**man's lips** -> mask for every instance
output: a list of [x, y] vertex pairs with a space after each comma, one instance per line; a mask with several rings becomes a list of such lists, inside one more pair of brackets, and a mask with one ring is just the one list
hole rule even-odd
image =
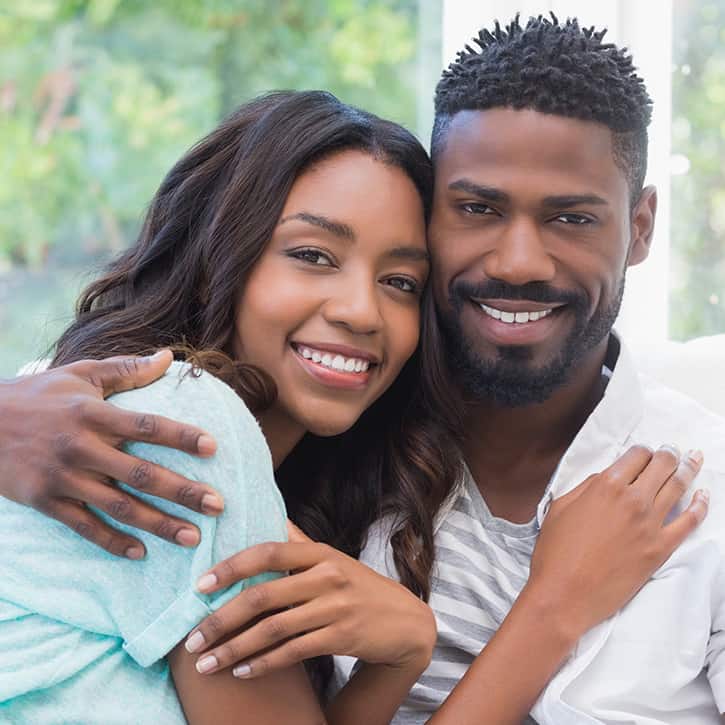
[[560, 303], [544, 303], [522, 300], [472, 300], [471, 308], [475, 313], [476, 324], [485, 339], [497, 346], [518, 345], [530, 345], [539, 343], [550, 336], [563, 317], [567, 305]]

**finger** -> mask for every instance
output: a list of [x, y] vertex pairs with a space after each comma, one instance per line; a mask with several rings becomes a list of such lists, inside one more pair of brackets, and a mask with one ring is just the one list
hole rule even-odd
[[624, 486], [633, 483], [644, 470], [650, 462], [653, 456], [653, 451], [645, 446], [637, 445], [631, 447], [611, 465], [602, 472], [601, 478], [611, 485], [618, 486]]
[[213, 645], [221, 639], [247, 625], [259, 616], [272, 611], [282, 610], [300, 604], [320, 595], [323, 588], [315, 576], [308, 572], [303, 573], [255, 585], [241, 592], [228, 602], [203, 620], [189, 635], [185, 643], [185, 648], [190, 652], [198, 652]]
[[701, 451], [689, 451], [681, 460], [676, 470], [658, 491], [655, 498], [655, 509], [663, 520], [689, 489], [693, 481], [701, 469], [703, 458]]
[[676, 471], [680, 462], [680, 452], [675, 448], [668, 445], [663, 445], [655, 452], [650, 462], [633, 483], [648, 504], [653, 502], [658, 492]]
[[97, 432], [106, 434], [120, 441], [131, 440], [145, 442], [172, 448], [200, 456], [211, 456], [216, 450], [216, 443], [212, 436], [198, 427], [182, 423], [160, 416], [122, 409], [109, 403], [100, 402], [88, 404], [85, 409], [85, 417]]
[[661, 560], [658, 564], [659, 568], [683, 542], [703, 521], [709, 511], [709, 491], [701, 489], [694, 494], [688, 507], [668, 525], [663, 528], [663, 548], [661, 552]]
[[288, 540], [291, 542], [303, 543], [308, 542], [312, 542], [313, 540], [309, 538], [306, 534], [289, 519], [286, 520], [287, 528]]
[[198, 545], [200, 538], [200, 533], [197, 527], [185, 521], [164, 513], [147, 504], [114, 485], [106, 485], [94, 479], [75, 476], [72, 480], [68, 490], [73, 498], [95, 507], [120, 522], [148, 532], [158, 537], [180, 545], [190, 547]]
[[116, 356], [101, 360], [82, 360], [72, 365], [73, 370], [87, 380], [101, 391], [104, 397], [120, 392], [129, 390], [147, 385], [162, 376], [173, 360], [173, 355], [170, 350], [161, 350], [150, 356]]
[[266, 542], [246, 549], [220, 562], [202, 576], [197, 582], [198, 591], [207, 594], [213, 592], [265, 572], [284, 572], [300, 569], [308, 569], [321, 560], [331, 548], [323, 544], [288, 542]]
[[88, 441], [81, 441], [76, 444], [83, 449], [84, 467], [108, 477], [122, 482], [141, 492], [168, 500], [195, 511], [210, 515], [217, 515], [222, 512], [224, 505], [223, 499], [212, 487], [184, 477], [172, 471], [150, 462], [130, 455], [111, 446], [99, 443], [89, 445]]
[[243, 679], [258, 677], [287, 668], [311, 658], [332, 653], [336, 647], [334, 635], [326, 627], [292, 639], [262, 655], [236, 665], [232, 670], [233, 676]]
[[315, 602], [301, 607], [288, 610], [266, 617], [249, 629], [199, 657], [196, 663], [196, 668], [200, 673], [209, 674], [249, 659], [300, 634], [326, 626], [334, 619], [334, 613]]
[[145, 547], [140, 541], [109, 526], [80, 502], [67, 499], [53, 499], [51, 503], [42, 508], [42, 512], [59, 521], [71, 529], [77, 534], [114, 555], [136, 560], [144, 557], [146, 553]]

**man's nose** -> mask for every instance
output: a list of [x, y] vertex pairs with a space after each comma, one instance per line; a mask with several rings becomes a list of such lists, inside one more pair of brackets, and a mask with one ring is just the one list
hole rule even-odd
[[512, 285], [522, 285], [530, 282], [543, 281], [551, 281], [555, 276], [556, 268], [542, 238], [541, 231], [535, 221], [524, 217], [512, 220], [502, 231], [496, 242], [494, 249], [488, 252], [484, 260], [484, 271], [489, 278], [504, 281]]

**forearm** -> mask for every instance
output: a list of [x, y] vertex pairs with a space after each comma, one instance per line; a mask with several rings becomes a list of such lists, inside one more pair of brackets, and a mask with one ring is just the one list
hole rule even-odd
[[484, 722], [490, 725], [519, 725], [536, 701], [540, 693], [564, 661], [576, 642], [576, 637], [562, 618], [552, 616], [552, 607], [534, 592], [525, 588], [498, 631], [479, 655], [437, 713], [428, 721], [430, 725], [477, 725]]
[[409, 667], [394, 667], [386, 665], [365, 664], [361, 667], [327, 707], [325, 713], [328, 725], [388, 725], [404, 700], [410, 690], [427, 666], [429, 660]]

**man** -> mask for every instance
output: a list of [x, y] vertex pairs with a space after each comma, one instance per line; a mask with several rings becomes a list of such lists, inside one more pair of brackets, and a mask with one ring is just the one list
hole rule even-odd
[[[440, 516], [436, 539], [438, 557], [430, 603], [438, 619], [439, 643], [432, 664], [413, 689], [395, 722], [423, 723], [456, 687], [454, 697], [486, 697], [476, 690], [476, 658], [505, 617], [527, 577], [531, 553], [549, 502], [608, 465], [632, 443], [657, 445], [664, 440], [705, 451], [706, 462], [698, 480], [715, 494], [708, 519], [656, 574], [625, 609], [584, 637], [532, 710], [537, 722], [555, 725], [608, 722], [677, 725], [718, 722], [725, 707], [725, 575], [721, 498], [725, 471], [724, 424], [691, 401], [636, 375], [627, 351], [611, 329], [620, 306], [626, 268], [647, 258], [656, 213], [656, 191], [643, 185], [651, 102], [626, 53], [602, 41], [603, 34], [540, 18], [479, 34], [477, 51], [467, 48], [444, 74], [437, 90], [432, 152], [436, 168], [436, 188], [430, 238], [434, 267], [432, 282], [452, 378], [466, 402], [465, 480]], [[214, 446], [202, 433], [161, 421], [108, 410], [96, 397], [150, 380], [161, 371], [159, 362], [135, 361], [135, 376], [109, 363], [80, 363], [41, 378], [8, 383], [0, 393], [0, 437], [9, 453], [2, 469], [26, 484], [16, 498], [45, 510], [116, 553], [140, 554], [134, 540], [109, 530], [76, 501], [27, 496], [27, 482], [71, 476], [79, 499], [180, 543], [193, 544], [197, 532], [129, 499], [101, 495], [89, 482], [96, 471], [190, 503], [193, 508], [219, 511], [212, 492], [108, 450], [108, 444], [136, 437], [208, 455]], [[382, 526], [361, 557], [369, 564], [392, 575]], [[42, 409], [69, 408], [62, 437], [58, 419], [44, 419]], [[49, 449], [55, 459], [48, 473]], [[84, 468], [82, 478], [68, 472]]]

